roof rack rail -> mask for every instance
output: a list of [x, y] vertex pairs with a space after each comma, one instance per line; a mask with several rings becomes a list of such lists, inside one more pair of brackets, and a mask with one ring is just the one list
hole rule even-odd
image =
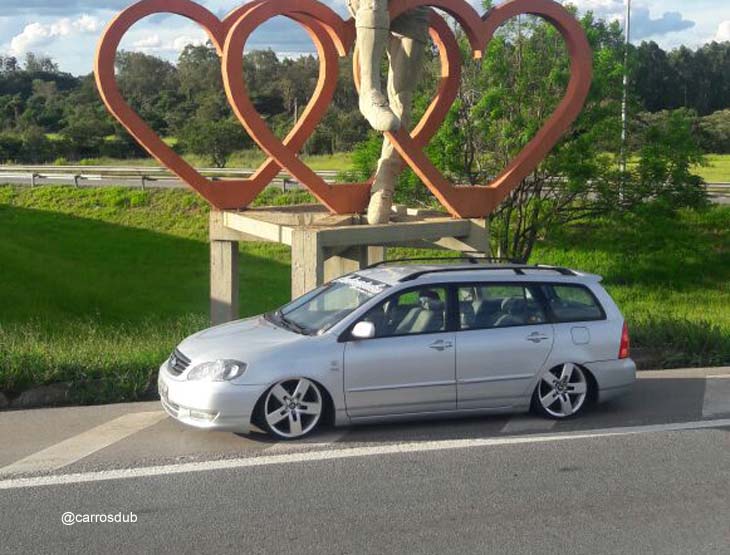
[[495, 257], [481, 256], [478, 252], [473, 255], [466, 255], [455, 257], [439, 257], [435, 256], [427, 257], [421, 257], [394, 259], [382, 261], [369, 265], [364, 269], [370, 269], [379, 267], [390, 264], [409, 262], [442, 261], [449, 262], [457, 260], [465, 260], [472, 264], [485, 263], [505, 263], [518, 265], [523, 263], [514, 259]]
[[539, 270], [554, 271], [566, 276], [576, 276], [578, 274], [572, 270], [562, 267], [542, 265], [532, 265], [517, 264], [513, 265], [496, 265], [492, 266], [484, 265], [466, 269], [463, 267], [447, 267], [417, 271], [402, 278], [398, 282], [405, 282], [414, 280], [424, 275], [434, 273], [459, 272], [477, 270], [511, 270], [520, 275], [524, 275], [524, 270]]

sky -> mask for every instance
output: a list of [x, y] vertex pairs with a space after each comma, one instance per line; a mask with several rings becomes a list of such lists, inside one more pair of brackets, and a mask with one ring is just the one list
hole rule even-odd
[[[105, 26], [117, 12], [130, 4], [131, 0], [0, 0], [0, 54], [22, 57], [29, 51], [49, 55], [59, 64], [61, 70], [76, 74], [88, 74], [91, 70], [96, 43]], [[712, 40], [730, 40], [730, 0], [632, 0], [632, 43], [653, 39], [667, 50], [682, 45], [695, 47]], [[179, 16], [156, 16], [137, 23], [122, 40], [121, 49], [141, 51], [174, 60], [187, 43], [204, 43], [205, 35], [196, 25]], [[314, 50], [307, 35], [295, 25], [281, 18], [276, 18], [260, 28], [252, 36], [246, 48], [271, 48], [280, 55], [294, 57]], [[624, 22], [625, 0], [569, 0], [582, 11], [591, 10], [600, 17]], [[241, 0], [197, 0], [220, 17], [241, 4]], [[342, 15], [346, 14], [344, 0], [323, 0]]]

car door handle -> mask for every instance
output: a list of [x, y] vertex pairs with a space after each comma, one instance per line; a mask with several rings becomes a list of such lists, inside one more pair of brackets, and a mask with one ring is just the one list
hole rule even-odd
[[532, 334], [528, 335], [526, 339], [531, 342], [536, 343], [536, 344], [549, 339], [549, 337], [545, 335], [540, 332], [533, 332]]
[[429, 348], [439, 351], [443, 351], [452, 347], [453, 347], [453, 343], [449, 341], [437, 340], [429, 345]]

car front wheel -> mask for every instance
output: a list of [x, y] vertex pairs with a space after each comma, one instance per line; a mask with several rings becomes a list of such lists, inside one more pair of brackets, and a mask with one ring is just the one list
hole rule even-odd
[[548, 370], [540, 379], [533, 394], [532, 405], [535, 411], [551, 418], [562, 419], [573, 417], [582, 412], [587, 403], [590, 384], [585, 371], [577, 365], [572, 363], [566, 363], [561, 366]]
[[305, 378], [296, 378], [280, 381], [269, 389], [261, 406], [263, 414], [261, 419], [267, 432], [274, 437], [280, 439], [290, 440], [303, 438], [313, 432], [321, 421], [324, 407], [322, 393], [318, 385]]

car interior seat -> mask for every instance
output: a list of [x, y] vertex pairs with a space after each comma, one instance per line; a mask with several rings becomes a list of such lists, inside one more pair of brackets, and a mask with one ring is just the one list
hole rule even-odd
[[396, 334], [421, 333], [436, 331], [443, 329], [445, 318], [444, 310], [445, 304], [434, 290], [425, 290], [420, 292], [419, 297], [419, 305], [410, 309], [403, 319], [397, 326], [395, 330]]
[[460, 323], [461, 329], [466, 329], [473, 328], [475, 325], [476, 316], [473, 304], [471, 301], [461, 301], [459, 304]]
[[524, 298], [508, 297], [502, 301], [501, 309], [502, 315], [495, 321], [495, 327], [502, 327], [526, 324], [527, 304]]

